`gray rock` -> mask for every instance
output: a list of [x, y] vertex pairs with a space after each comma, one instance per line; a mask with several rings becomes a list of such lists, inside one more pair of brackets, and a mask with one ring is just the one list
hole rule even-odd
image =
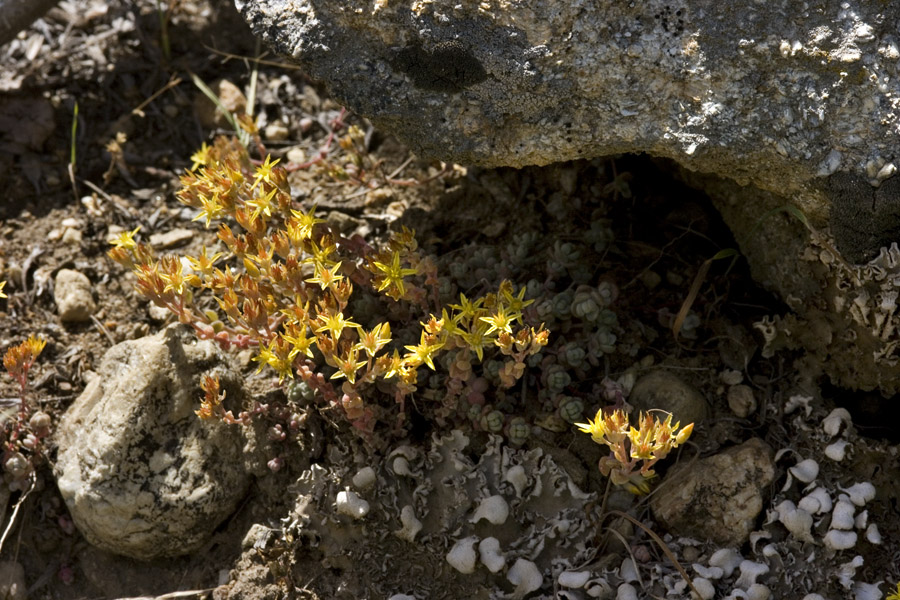
[[54, 298], [57, 305], [57, 311], [60, 318], [63, 322], [81, 322], [89, 320], [91, 315], [95, 312], [96, 308], [92, 295], [91, 282], [85, 275], [78, 271], [67, 269], [61, 269], [57, 274], [54, 281]]
[[646, 412], [656, 408], [673, 414], [673, 422], [678, 421], [685, 426], [691, 423], [700, 423], [708, 417], [710, 412], [709, 404], [703, 395], [694, 388], [666, 369], [656, 369], [645, 374], [637, 380], [628, 398], [628, 402], [637, 410]]
[[682, 463], [669, 471], [651, 500], [653, 515], [666, 529], [676, 535], [710, 540], [719, 545], [738, 547], [746, 541], [763, 506], [763, 491], [774, 480], [774, 467], [771, 448], [759, 438], [753, 438], [739, 446], [730, 448], [718, 454], [692, 462]]
[[250, 475], [243, 469], [241, 428], [199, 419], [194, 412], [203, 393], [198, 388], [199, 374], [211, 371], [218, 373], [228, 400], [240, 402], [241, 390], [236, 377], [226, 369], [220, 350], [210, 341], [197, 341], [188, 328], [175, 324], [156, 335], [115, 345], [105, 354], [97, 375], [61, 420], [58, 435], [59, 451], [55, 470], [58, 486], [78, 529], [93, 544], [105, 550], [141, 560], [182, 555], [196, 550], [205, 542], [219, 523], [232, 513], [250, 485]]
[[[849, 215], [866, 208], [874, 224], [882, 215], [865, 202], [876, 194], [873, 187], [891, 177], [900, 161], [900, 103], [900, 3], [832, 0], [805, 5], [744, 0], [712, 5], [697, 0], [590, 3], [539, 0], [490, 4], [452, 0], [409, 3], [317, 0], [236, 0], [237, 5], [255, 33], [278, 52], [294, 59], [313, 77], [324, 81], [337, 99], [410, 145], [417, 153], [468, 164], [520, 166], [636, 151], [673, 159], [692, 170], [714, 173], [826, 209], [835, 198], [849, 202]], [[870, 233], [847, 225], [846, 237], [865, 243]], [[896, 227], [898, 208], [890, 208]]]

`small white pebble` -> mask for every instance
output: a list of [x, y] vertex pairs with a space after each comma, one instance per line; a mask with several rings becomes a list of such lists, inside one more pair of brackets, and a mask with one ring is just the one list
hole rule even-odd
[[824, 454], [830, 459], [840, 463], [846, 456], [846, 449], [848, 445], [848, 442], [844, 440], [839, 440], [825, 447]]
[[376, 473], [372, 467], [365, 467], [361, 469], [353, 476], [352, 481], [355, 488], [362, 490], [367, 489], [375, 483], [376, 479]]
[[499, 572], [506, 564], [506, 560], [501, 551], [499, 541], [493, 537], [489, 537], [484, 539], [479, 543], [478, 548], [481, 562], [490, 572], [495, 573]]
[[692, 567], [699, 577], [706, 579], [711, 579], [716, 580], [722, 578], [724, 572], [722, 568], [714, 566], [707, 567], [695, 562]]
[[[715, 595], [715, 588], [709, 580], [702, 577], [695, 577], [692, 581], [694, 587], [699, 595], [699, 600], [712, 600]], [[698, 596], [692, 592], [692, 598], [696, 598]]]
[[735, 587], [746, 590], [756, 583], [756, 578], [769, 572], [768, 565], [748, 560], [743, 560], [740, 564], [740, 569], [741, 573], [735, 583]]
[[831, 436], [838, 435], [843, 428], [851, 423], [851, 415], [845, 408], [836, 408], [823, 420], [822, 425], [824, 432]]
[[878, 584], [872, 584], [860, 582], [855, 582], [853, 588], [853, 600], [881, 600], [883, 596], [881, 591], [878, 588]]
[[830, 512], [833, 506], [833, 503], [827, 490], [821, 487], [817, 487], [800, 500], [797, 507], [805, 510], [811, 514], [818, 514]]
[[405, 594], [396, 594], [392, 596], [387, 600], [418, 600], [413, 596]]
[[528, 480], [524, 467], [521, 465], [515, 465], [508, 470], [505, 475], [504, 480], [512, 484], [516, 492], [517, 497], [521, 498], [525, 488], [526, 488]]
[[796, 507], [792, 501], [785, 500], [774, 509], [778, 512], [780, 521], [794, 538], [806, 542], [813, 542], [811, 531], [813, 520], [811, 514], [804, 510]]
[[867, 540], [871, 543], [877, 545], [882, 543], [882, 538], [877, 526], [875, 523], [873, 523], [868, 525], [866, 529], [865, 535]]
[[478, 537], [469, 537], [458, 541], [451, 549], [446, 556], [446, 561], [456, 570], [464, 574], [470, 574], [474, 572], [477, 558], [474, 544], [478, 541]]
[[352, 517], [354, 519], [359, 519], [365, 517], [368, 513], [370, 509], [369, 503], [365, 500], [361, 498], [354, 492], [349, 490], [338, 492], [336, 500], [336, 508], [339, 513]]
[[819, 594], [815, 593], [811, 593], [804, 596], [802, 600], [825, 600], [825, 598]]
[[540, 588], [543, 582], [543, 578], [540, 571], [534, 562], [525, 559], [519, 558], [508, 571], [507, 576], [508, 581], [517, 587], [513, 593], [514, 597], [521, 598], [530, 593]]
[[619, 571], [619, 576], [626, 582], [634, 582], [639, 581], [638, 573], [634, 562], [631, 557], [626, 557], [621, 564]]
[[831, 529], [849, 530], [854, 527], [855, 506], [842, 495], [834, 507], [832, 514], [832, 518], [830, 526]]
[[406, 505], [401, 510], [400, 517], [402, 528], [394, 532], [396, 536], [409, 542], [413, 542], [416, 536], [421, 530], [423, 526], [422, 522], [416, 518], [414, 508], [410, 505]]
[[396, 456], [392, 462], [392, 469], [395, 474], [399, 475], [408, 476], [413, 475], [410, 469], [408, 460], [402, 456]]
[[868, 510], [864, 510], [857, 514], [854, 521], [854, 525], [856, 529], [866, 529], [868, 522]]
[[831, 529], [826, 534], [823, 539], [825, 546], [832, 550], [844, 550], [852, 548], [855, 546], [857, 539], [857, 533], [850, 531], [843, 531], [835, 529]]
[[841, 490], [848, 494], [850, 501], [857, 506], [863, 507], [868, 502], [875, 498], [876, 492], [874, 485], [869, 482], [860, 482], [862, 483], [857, 483], [850, 487]]
[[767, 586], [757, 583], [753, 583], [746, 591], [746, 600], [768, 600], [771, 596], [771, 592]]
[[590, 571], [563, 571], [558, 577], [558, 583], [561, 587], [574, 588], [582, 588], [588, 581], [591, 575]]
[[509, 506], [505, 499], [498, 494], [482, 499], [470, 521], [472, 523], [477, 523], [482, 519], [487, 519], [491, 524], [498, 525], [505, 523], [509, 513]]
[[721, 567], [724, 577], [730, 577], [734, 570], [740, 565], [743, 560], [741, 554], [734, 549], [730, 548], [722, 548], [713, 553], [708, 562], [710, 566]]
[[616, 600], [638, 600], [637, 592], [634, 586], [628, 583], [624, 583], [618, 586], [616, 594]]
[[795, 478], [804, 483], [811, 483], [818, 476], [819, 470], [819, 464], [813, 459], [806, 459], [789, 469], [790, 472]]

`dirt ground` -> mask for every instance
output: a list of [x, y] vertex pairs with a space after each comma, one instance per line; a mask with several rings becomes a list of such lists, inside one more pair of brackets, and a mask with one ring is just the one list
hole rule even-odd
[[[617, 377], [636, 364], [665, 365], [709, 398], [714, 416], [695, 439], [703, 456], [755, 436], [808, 457], [815, 450], [809, 431], [783, 415], [788, 398], [800, 393], [814, 398], [808, 423], [816, 423], [836, 405], [850, 409], [858, 434], [853, 462], [823, 465], [823, 479], [845, 486], [865, 478], [880, 490], [867, 516], [879, 525], [885, 544], [857, 548], [865, 560], [856, 577], [892, 590], [900, 575], [900, 487], [895, 457], [896, 427], [883, 425], [886, 402], [877, 395], [837, 389], [805, 375], [802, 355], [760, 358], [752, 323], [788, 309], [776, 298], [754, 285], [745, 261], [715, 260], [700, 286], [682, 335], [676, 340], [670, 328], [704, 262], [736, 244], [704, 195], [673, 180], [669, 166], [646, 157], [624, 156], [520, 170], [454, 167], [412, 156], [403, 146], [343, 109], [302, 73], [261, 49], [229, 2], [66, 0], [0, 52], [0, 274], [9, 297], [0, 301], [0, 351], [36, 333], [48, 342], [32, 373], [33, 400], [57, 422], [112, 344], [157, 332], [166, 324], [133, 289], [134, 279], [106, 256], [109, 236], [141, 226], [142, 237], [187, 227], [195, 233], [171, 251], [191, 254], [215, 239], [174, 197], [179, 177], [202, 142], [233, 132], [193, 81], [195, 77], [219, 92], [225, 105], [240, 108], [247, 95], [268, 152], [296, 166], [329, 152], [328, 159], [291, 172], [295, 201], [318, 209], [338, 229], [376, 239], [403, 225], [415, 229], [421, 247], [453, 276], [453, 264], [468, 261], [476, 273], [458, 273], [462, 292], [492, 277], [531, 278], [531, 274], [597, 235], [597, 222], [612, 233], [611, 240], [573, 257], [572, 278], [616, 283], [617, 349], [570, 384], [567, 393], [593, 407], [602, 379]], [[354, 572], [320, 565], [315, 555], [280, 541], [263, 550], [243, 549], [241, 542], [252, 524], [282, 520], [292, 501], [278, 494], [299, 474], [290, 467], [258, 481], [237, 513], [216, 530], [207, 548], [197, 555], [146, 564], [108, 554], [87, 544], [74, 527], [50, 471], [55, 451], [51, 437], [46, 460], [39, 465], [34, 489], [24, 497], [0, 557], [23, 565], [29, 598], [219, 597], [248, 598], [340, 598]], [[53, 277], [66, 267], [89, 277], [98, 309], [91, 321], [76, 325], [60, 322], [53, 297]], [[726, 370], [738, 371], [759, 400], [759, 409], [743, 419], [729, 411], [720, 374]], [[365, 132], [362, 174], [354, 178], [352, 162], [336, 142], [354, 124]], [[525, 234], [533, 235], [538, 261], [519, 265], [502, 250]], [[413, 413], [406, 442], [424, 444], [438, 426]], [[589, 330], [564, 325], [551, 345], [586, 344]], [[254, 388], [271, 394], [277, 378], [246, 365]], [[6, 376], [0, 377], [0, 403], [14, 407], [18, 387]], [[569, 449], [576, 434], [570, 429], [548, 433], [551, 444]], [[526, 375], [526, 384], [535, 391], [543, 385], [539, 365]], [[784, 482], [787, 462], [781, 461], [770, 493], [773, 497]], [[9, 499], [6, 520], [24, 494], [16, 489]], [[580, 468], [593, 473], [596, 459], [584, 456]], [[594, 473], [588, 483], [601, 492], [606, 482]], [[773, 597], [792, 598], [789, 582]], [[480, 273], [473, 255], [492, 263]], [[645, 503], [635, 513], [652, 523]], [[847, 592], [830, 583], [833, 599]]]

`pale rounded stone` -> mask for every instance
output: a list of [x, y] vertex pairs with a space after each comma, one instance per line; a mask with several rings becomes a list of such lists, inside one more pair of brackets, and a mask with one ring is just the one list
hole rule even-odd
[[96, 311], [96, 306], [92, 296], [92, 288], [90, 280], [81, 272], [69, 269], [61, 269], [57, 274], [54, 281], [54, 298], [57, 305], [57, 312], [62, 322], [81, 322], [89, 320], [91, 315]]
[[656, 369], [645, 374], [637, 380], [628, 398], [628, 402], [638, 411], [648, 411], [652, 409], [657, 409], [673, 413], [673, 422], [678, 421], [683, 426], [693, 423], [700, 423], [710, 415], [710, 408], [706, 399], [694, 388], [666, 369]]
[[235, 510], [250, 484], [250, 476], [244, 468], [242, 429], [216, 421], [200, 420], [195, 413], [201, 372], [218, 372], [229, 406], [238, 407], [242, 396], [239, 379], [228, 370], [219, 349], [209, 341], [197, 341], [185, 326], [174, 325], [155, 335], [121, 343], [107, 351], [94, 378], [60, 421], [58, 433], [59, 451], [54, 470], [59, 490], [79, 530], [89, 542], [105, 550], [142, 560], [182, 555], [196, 550], [203, 545], [216, 527]]
[[739, 546], [747, 540], [763, 507], [763, 492], [774, 479], [774, 467], [771, 448], [760, 439], [754, 438], [741, 445], [697, 461], [676, 466], [667, 473], [664, 482], [651, 500], [651, 508], [656, 519], [672, 533], [700, 539], [707, 538], [723, 546]]

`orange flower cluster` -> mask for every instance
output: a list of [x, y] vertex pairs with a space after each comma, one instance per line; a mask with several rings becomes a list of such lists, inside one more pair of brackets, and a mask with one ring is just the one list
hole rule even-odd
[[[693, 430], [693, 422], [677, 431], [681, 423], [672, 424], [672, 415], [669, 413], [664, 423], [649, 413], [641, 413], [638, 420], [639, 428], [631, 427], [627, 416], [624, 411], [618, 409], [604, 415], [602, 410], [598, 411], [594, 419], [586, 423], [575, 423], [582, 432], [591, 434], [593, 441], [599, 444], [607, 445], [612, 451], [611, 455], [601, 458], [599, 462], [600, 471], [605, 476], [609, 476], [614, 484], [623, 486], [634, 494], [645, 494], [649, 492], [649, 480], [656, 476], [652, 468], [655, 463], [665, 457], [673, 449], [686, 442]], [[643, 464], [638, 472], [633, 471], [641, 461]]]
[[[504, 376], [512, 381], [522, 375], [525, 359], [547, 343], [546, 329], [512, 329], [522, 320], [523, 290], [516, 296], [506, 281], [498, 292], [472, 302], [463, 297], [463, 304], [424, 321], [419, 343], [388, 353], [392, 327], [385, 321], [368, 331], [350, 318], [347, 306], [355, 285], [365, 285], [395, 300], [405, 300], [428, 311], [430, 287], [432, 304], [437, 310], [437, 274], [433, 262], [419, 254], [413, 232], [406, 229], [393, 234], [384, 247], [374, 248], [357, 238], [347, 239], [333, 232], [311, 209], [305, 212], [294, 208], [285, 170], [269, 157], [254, 168], [244, 147], [236, 141], [219, 137], [211, 147], [205, 145], [191, 157], [194, 165], [181, 179], [183, 187], [176, 195], [181, 202], [200, 211], [196, 218], [209, 226], [216, 220], [234, 219], [237, 229], [220, 222], [217, 236], [228, 252], [213, 252], [204, 247], [199, 257], [155, 256], [150, 246], [135, 240], [137, 229], [114, 240], [108, 256], [135, 272], [138, 290], [155, 303], [176, 313], [180, 322], [192, 325], [200, 337], [217, 340], [223, 347], [255, 348], [260, 369], [268, 365], [283, 379], [298, 375], [334, 406], [341, 406], [355, 426], [368, 433], [374, 425], [373, 411], [363, 403], [359, 390], [378, 379], [394, 379], [398, 402], [415, 388], [418, 366], [434, 367], [433, 357], [445, 348], [469, 346], [481, 359], [485, 346], [494, 345], [515, 360]], [[219, 406], [217, 385], [211, 380], [204, 382], [207, 397], [198, 414], [202, 417], [229, 420]], [[195, 291], [211, 291], [220, 311], [198, 309], [194, 303]], [[323, 363], [331, 368], [330, 380], [343, 379], [340, 394], [315, 370]], [[233, 264], [224, 265], [226, 255]]]

